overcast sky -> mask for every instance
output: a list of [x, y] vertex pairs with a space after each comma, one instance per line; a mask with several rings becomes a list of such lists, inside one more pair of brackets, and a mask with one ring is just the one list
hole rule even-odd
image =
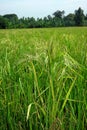
[[42, 17], [46, 16], [50, 14], [51, 15], [57, 10], [62, 10], [60, 11], [64, 10], [66, 14], [70, 13], [74, 13], [74, 11], [80, 7], [84, 10], [84, 13], [87, 13], [87, 0], [0, 0], [0, 15], [9, 14], [14, 13], [18, 15], [18, 17], [32, 17], [32, 16], [36, 18], [39, 17], [39, 18]]

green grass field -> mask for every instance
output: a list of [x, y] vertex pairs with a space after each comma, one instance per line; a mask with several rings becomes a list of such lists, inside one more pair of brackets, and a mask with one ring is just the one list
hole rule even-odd
[[0, 30], [0, 130], [87, 130], [87, 27], [79, 28], [68, 28], [36, 29], [32, 29]]

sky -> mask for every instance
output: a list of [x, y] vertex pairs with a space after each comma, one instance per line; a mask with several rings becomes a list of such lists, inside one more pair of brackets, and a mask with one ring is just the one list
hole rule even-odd
[[65, 15], [69, 14], [70, 13], [74, 13], [74, 11], [78, 9], [80, 6], [83, 9], [85, 14], [87, 14], [87, 0], [0, 0], [0, 15], [9, 14], [13, 14], [13, 13], [17, 14], [18, 17], [21, 18], [24, 16], [25, 17], [30, 17], [39, 18], [37, 17], [41, 18], [42, 16], [42, 18], [46, 16], [51, 15], [56, 11], [58, 10], [62, 11], [63, 10], [65, 11]]

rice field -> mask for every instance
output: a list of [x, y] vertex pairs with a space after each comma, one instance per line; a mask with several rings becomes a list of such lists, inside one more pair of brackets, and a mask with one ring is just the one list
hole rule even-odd
[[0, 30], [0, 130], [87, 130], [87, 27], [74, 27], [72, 28], [66, 28], [32, 29]]

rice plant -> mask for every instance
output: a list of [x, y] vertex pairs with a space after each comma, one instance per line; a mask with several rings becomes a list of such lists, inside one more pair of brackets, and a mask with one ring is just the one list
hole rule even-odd
[[40, 29], [4, 30], [0, 30], [0, 130], [67, 130], [86, 130], [87, 128], [87, 69], [87, 27], [82, 27], [84, 28], [78, 27], [80, 28], [58, 28]]

